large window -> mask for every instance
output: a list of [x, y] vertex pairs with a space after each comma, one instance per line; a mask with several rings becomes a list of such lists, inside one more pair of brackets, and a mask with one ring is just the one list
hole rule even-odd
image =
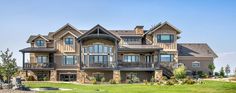
[[36, 46], [45, 46], [45, 41], [43, 40], [36, 40]]
[[124, 62], [139, 62], [139, 55], [124, 55]]
[[163, 34], [161, 35], [157, 35], [157, 41], [163, 43], [172, 43], [174, 40], [174, 35], [167, 34]]
[[47, 56], [37, 56], [37, 63], [46, 63], [48, 58]]
[[106, 55], [90, 55], [89, 58], [89, 62], [92, 63], [107, 63], [108, 61], [108, 56]]
[[174, 55], [172, 54], [161, 54], [160, 57], [160, 61], [163, 62], [173, 62], [174, 60]]
[[63, 61], [64, 61], [63, 64], [66, 65], [72, 65], [76, 64], [76, 56], [64, 56]]
[[73, 45], [73, 38], [71, 37], [67, 37], [69, 38], [65, 38], [65, 44], [68, 45]]
[[92, 53], [105, 53], [112, 52], [112, 48], [108, 46], [105, 46], [101, 44], [96, 44], [89, 47], [89, 52]]

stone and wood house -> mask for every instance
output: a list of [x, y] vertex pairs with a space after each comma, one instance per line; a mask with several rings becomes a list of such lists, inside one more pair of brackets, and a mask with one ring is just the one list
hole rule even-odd
[[112, 79], [123, 82], [134, 77], [137, 77], [141, 80], [150, 80], [153, 76], [155, 79], [159, 79], [163, 76], [171, 77], [173, 69], [178, 67], [181, 64], [185, 65], [188, 72], [197, 71], [203, 71], [207, 74], [209, 72], [208, 65], [212, 63], [217, 56], [211, 48], [205, 43], [177, 43], [180, 38], [181, 31], [169, 23], [165, 21], [164, 23], [160, 23], [148, 30], [144, 30], [142, 26], [137, 26], [132, 30], [109, 30], [98, 24], [89, 30], [80, 30], [69, 24], [67, 24], [54, 32], [49, 32], [48, 35], [31, 35], [27, 41], [31, 45], [27, 48], [21, 49], [20, 51], [23, 55], [23, 67], [26, 76], [33, 76], [37, 80], [43, 80], [43, 78], [47, 78], [51, 81], [77, 81], [83, 83], [89, 82], [91, 77], [95, 77], [98, 81], [104, 77], [107, 81]]

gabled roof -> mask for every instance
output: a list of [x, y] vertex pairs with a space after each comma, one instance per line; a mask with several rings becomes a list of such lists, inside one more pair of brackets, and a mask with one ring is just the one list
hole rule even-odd
[[53, 36], [57, 33], [61, 31], [63, 29], [68, 26], [72, 28], [82, 34], [83, 34], [83, 33], [73, 26], [70, 24], [68, 23], [62, 27], [55, 32], [50, 35]]
[[115, 34], [114, 33], [107, 30], [103, 27], [101, 25], [97, 24], [97, 25], [93, 27], [93, 28], [88, 31], [87, 31], [79, 37], [78, 36], [78, 40], [79, 40], [85, 37], [91, 33], [95, 31], [97, 30], [95, 29], [100, 29], [104, 32], [107, 33], [107, 34], [112, 36], [118, 40], [120, 40], [120, 37]]
[[181, 56], [187, 56], [202, 57], [211, 57], [216, 58], [218, 57], [214, 51], [205, 43], [180, 43], [177, 45], [178, 49], [178, 55]]
[[75, 37], [78, 38], [78, 36], [77, 36], [71, 32], [69, 31], [65, 32], [67, 33], [62, 34], [59, 38], [61, 38], [66, 35], [69, 34], [70, 34]]
[[178, 35], [179, 33], [180, 35], [181, 31], [179, 29], [172, 25], [168, 22], [166, 21], [167, 22], [157, 24], [157, 25], [153, 27], [143, 35], [147, 34], [151, 34], [155, 31], [166, 25], [167, 25], [176, 30]]
[[29, 47], [27, 48], [26, 48], [19, 50], [20, 52], [27, 53], [40, 53], [38, 52], [43, 53], [45, 52], [50, 53], [55, 53], [56, 51], [56, 49], [54, 48], [40, 47]]
[[39, 37], [45, 40], [45, 41], [49, 41], [48, 36], [40, 35], [41, 34], [38, 35], [34, 36], [36, 35], [31, 35], [27, 41], [27, 43], [29, 43], [38, 38]]

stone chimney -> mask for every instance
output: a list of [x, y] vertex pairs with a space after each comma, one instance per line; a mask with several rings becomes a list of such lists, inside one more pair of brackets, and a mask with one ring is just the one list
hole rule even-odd
[[134, 30], [135, 30], [136, 34], [144, 34], [143, 27], [145, 26], [136, 26]]

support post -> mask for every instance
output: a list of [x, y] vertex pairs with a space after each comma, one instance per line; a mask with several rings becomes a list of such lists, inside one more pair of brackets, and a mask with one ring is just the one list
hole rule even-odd
[[117, 81], [116, 82], [116, 83], [120, 83], [121, 81], [121, 75], [120, 70], [113, 70], [113, 80]]
[[155, 78], [154, 76], [155, 80], [156, 81], [157, 81], [161, 80], [163, 75], [163, 71], [161, 70], [155, 70], [155, 74], [154, 72], [155, 76], [154, 74]]
[[50, 73], [50, 81], [57, 81], [57, 71], [55, 70], [51, 70]]
[[23, 58], [22, 62], [23, 60], [23, 70], [25, 67], [25, 54], [26, 53], [22, 52]]

